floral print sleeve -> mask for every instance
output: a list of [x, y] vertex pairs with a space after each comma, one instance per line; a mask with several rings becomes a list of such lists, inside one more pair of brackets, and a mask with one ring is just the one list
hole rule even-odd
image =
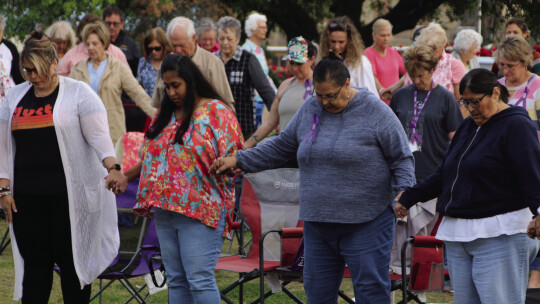
[[205, 225], [216, 228], [223, 212], [231, 210], [234, 206], [234, 174], [215, 175], [210, 173], [210, 168], [216, 158], [233, 155], [239, 150], [243, 149], [243, 139], [239, 125], [234, 114], [222, 101], [212, 100], [195, 110], [188, 130], [183, 137], [184, 145], [173, 143], [176, 131], [181, 122], [175, 120], [173, 115], [170, 122], [156, 138], [152, 139], [146, 138], [141, 151], [141, 157], [143, 163], [136, 203], [134, 210], [137, 214], [148, 215], [151, 208], [159, 208], [183, 214], [192, 218], [200, 220]]
[[9, 75], [2, 62], [0, 60], [0, 105], [1, 105], [6, 94], [8, 90], [14, 86], [14, 84], [9, 77]]

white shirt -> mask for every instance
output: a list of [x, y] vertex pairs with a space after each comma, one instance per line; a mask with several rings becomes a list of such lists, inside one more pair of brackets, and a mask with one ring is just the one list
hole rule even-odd
[[365, 87], [371, 92], [379, 99], [379, 95], [376, 88], [372, 66], [368, 58], [363, 55], [362, 58], [362, 64], [357, 66], [354, 68], [350, 66], [347, 67], [350, 73], [351, 79], [350, 85], [353, 87]]
[[533, 215], [529, 208], [524, 208], [519, 210], [485, 218], [475, 219], [467, 219], [444, 216], [437, 232], [436, 238], [444, 241], [469, 242], [481, 238], [490, 238], [502, 235], [512, 235], [520, 233], [526, 233], [528, 225], [532, 219]]

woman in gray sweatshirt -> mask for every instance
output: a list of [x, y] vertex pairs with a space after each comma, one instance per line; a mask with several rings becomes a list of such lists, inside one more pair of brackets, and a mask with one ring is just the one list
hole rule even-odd
[[407, 143], [407, 139], [399, 120], [386, 105], [366, 89], [350, 87], [350, 74], [342, 62], [333, 58], [325, 58], [316, 66], [313, 76], [316, 96], [306, 100], [287, 127], [274, 139], [246, 151], [240, 151], [234, 156], [218, 159], [212, 167], [218, 173], [238, 167], [247, 172], [255, 172], [277, 167], [296, 155], [300, 171], [300, 219], [304, 221], [305, 262], [304, 267], [304, 286], [309, 303], [337, 303], [337, 296], [346, 263], [350, 269], [357, 303], [390, 303], [390, 283], [388, 272], [395, 222], [392, 203], [395, 194], [414, 183], [414, 160]]

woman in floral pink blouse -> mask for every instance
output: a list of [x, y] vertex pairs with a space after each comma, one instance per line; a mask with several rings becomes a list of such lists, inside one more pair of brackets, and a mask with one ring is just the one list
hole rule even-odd
[[232, 209], [234, 200], [233, 175], [214, 175], [210, 173], [210, 167], [217, 158], [232, 155], [243, 148], [243, 140], [239, 124], [230, 108], [222, 101], [211, 84], [207, 82], [198, 69], [188, 57], [175, 54], [170, 54], [163, 60], [161, 71], [167, 94], [163, 98], [160, 108], [146, 136], [141, 152], [142, 164], [126, 173], [132, 178], [137, 175], [137, 171], [141, 172], [135, 212], [141, 215], [148, 215], [151, 208], [155, 208], [156, 227], [169, 286], [169, 303], [221, 303], [220, 294], [214, 278], [214, 271], [223, 243], [223, 235], [227, 231], [224, 214]]
[[0, 63], [0, 104], [1, 106], [4, 97], [8, 90], [14, 86], [14, 83], [10, 80], [9, 75], [2, 62], [1, 60]]

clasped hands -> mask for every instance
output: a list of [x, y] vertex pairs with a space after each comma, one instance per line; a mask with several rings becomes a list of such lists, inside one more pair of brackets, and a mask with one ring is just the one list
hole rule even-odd
[[128, 179], [121, 171], [117, 170], [111, 170], [108, 176], [105, 177], [105, 187], [109, 190], [110, 190], [115, 194], [117, 194], [125, 192], [127, 188], [128, 183]]
[[235, 170], [237, 167], [237, 160], [235, 156], [229, 156], [227, 157], [222, 157], [215, 160], [210, 169], [210, 172], [216, 174], [220, 174], [225, 173], [230, 170]]

